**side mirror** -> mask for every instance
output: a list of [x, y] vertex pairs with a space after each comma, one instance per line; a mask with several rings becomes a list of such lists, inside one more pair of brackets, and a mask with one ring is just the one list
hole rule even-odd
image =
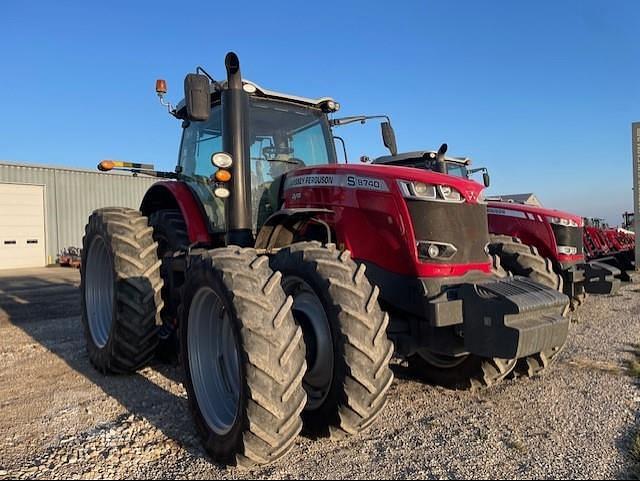
[[211, 108], [210, 91], [210, 81], [207, 76], [200, 74], [188, 74], [185, 78], [184, 84], [186, 109], [187, 113], [187, 119], [193, 121], [206, 121], [209, 117]]
[[488, 172], [484, 172], [483, 175], [483, 180], [484, 186], [488, 188], [490, 185], [490, 177]]
[[390, 123], [391, 122], [382, 122], [381, 127], [383, 142], [385, 146], [390, 152], [392, 156], [397, 155], [397, 146], [396, 142], [395, 133]]

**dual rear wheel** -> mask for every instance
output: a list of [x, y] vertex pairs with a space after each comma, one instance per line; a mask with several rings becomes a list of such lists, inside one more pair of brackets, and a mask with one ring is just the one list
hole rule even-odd
[[[370, 425], [385, 405], [387, 391], [394, 379], [388, 365], [394, 348], [386, 335], [387, 317], [377, 304], [378, 290], [367, 282], [363, 268], [352, 262], [349, 253], [315, 243], [299, 243], [270, 258], [257, 255], [255, 250], [231, 247], [202, 251], [191, 257], [182, 288], [181, 304], [177, 311], [179, 348], [190, 409], [207, 450], [217, 461], [244, 466], [269, 463], [285, 455], [304, 426], [314, 434], [339, 436], [357, 433]], [[158, 236], [146, 217], [130, 209], [102, 209], [91, 215], [84, 240], [82, 271], [83, 317], [90, 359], [102, 372], [133, 372], [150, 362], [158, 345], [164, 310], [164, 296], [160, 257], [172, 241]]]
[[283, 275], [283, 289], [293, 300], [292, 310], [295, 321], [302, 327], [306, 347], [307, 373], [303, 381], [309, 400], [302, 415], [307, 429], [311, 434], [341, 437], [362, 431], [372, 423], [386, 404], [386, 393], [394, 379], [389, 363], [395, 349], [387, 336], [388, 316], [378, 305], [378, 288], [371, 285], [365, 275], [365, 266], [355, 264], [348, 251], [340, 251], [332, 244], [324, 246], [317, 242], [300, 242], [283, 249], [271, 259], [272, 268]]
[[135, 210], [123, 208], [109, 208], [96, 211], [90, 216], [84, 235], [81, 268], [82, 317], [90, 360], [99, 371], [120, 373], [133, 372], [149, 363], [153, 356], [158, 344], [157, 334], [161, 324], [160, 315], [163, 305], [161, 293], [163, 282], [160, 272], [160, 262], [156, 255], [157, 245], [153, 238], [153, 229], [147, 225], [147, 219]]
[[187, 272], [180, 321], [181, 354], [190, 406], [207, 450], [216, 459], [245, 466], [272, 462], [286, 453], [303, 427], [313, 435], [342, 436], [359, 432], [370, 425], [385, 405], [387, 391], [394, 379], [388, 365], [394, 348], [386, 335], [387, 317], [378, 307], [377, 292], [366, 280], [363, 268], [358, 268], [347, 252], [339, 252], [333, 245], [323, 246], [318, 243], [300, 243], [282, 250], [272, 258], [257, 256], [254, 250], [229, 247], [206, 252], [196, 257]]

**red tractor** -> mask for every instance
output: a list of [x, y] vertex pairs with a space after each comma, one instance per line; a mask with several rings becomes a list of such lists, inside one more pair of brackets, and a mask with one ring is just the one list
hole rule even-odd
[[[583, 300], [586, 293], [611, 294], [616, 292], [621, 282], [614, 277], [620, 275], [620, 271], [614, 267], [594, 260], [586, 263], [583, 248], [583, 222], [581, 217], [564, 212], [511, 201], [494, 198], [488, 200], [488, 219], [491, 236], [490, 252], [500, 257], [503, 268], [513, 274], [527, 277], [563, 292], [571, 298], [571, 305], [574, 310]], [[374, 160], [374, 164], [411, 166], [440, 172], [468, 179], [476, 172], [483, 172], [484, 186], [489, 187], [490, 179], [486, 168], [471, 169], [471, 159], [464, 157], [446, 157], [446, 143], [440, 151], [421, 151], [381, 157]]]
[[565, 292], [572, 300], [572, 308], [579, 306], [583, 301], [587, 293], [600, 294], [614, 294], [620, 286], [620, 271], [615, 267], [593, 260], [586, 261], [583, 243], [583, 233], [584, 227], [582, 218], [562, 211], [495, 199], [489, 201], [489, 223], [492, 234], [492, 250], [511, 258], [507, 262], [513, 273], [521, 272], [525, 269], [531, 269], [534, 278], [545, 279], [547, 285], [554, 285]]
[[[264, 464], [284, 456], [303, 427], [319, 434], [341, 436], [357, 433], [371, 425], [384, 406], [393, 377], [388, 362], [396, 349], [426, 379], [453, 385], [492, 384], [504, 378], [520, 360], [554, 355], [567, 340], [567, 296], [527, 278], [505, 276], [488, 252], [489, 234], [481, 185], [459, 177], [402, 167], [338, 165], [332, 130], [342, 120], [329, 118], [339, 107], [332, 98], [310, 99], [269, 91], [241, 78], [238, 56], [230, 52], [226, 58], [227, 81], [218, 83], [202, 70], [185, 78], [185, 100], [169, 111], [182, 122], [183, 132], [176, 172], [157, 172], [145, 165], [104, 161], [100, 169], [125, 169], [165, 178], [148, 189], [139, 211], [115, 207], [97, 210], [89, 217], [82, 253], [82, 291], [83, 319], [91, 362], [102, 372], [132, 372], [148, 364], [161, 342], [177, 337], [190, 409], [207, 450], [215, 460], [243, 465]], [[396, 154], [395, 137], [389, 122], [381, 124], [385, 145]], [[167, 92], [163, 81], [156, 85], [161, 98]]]

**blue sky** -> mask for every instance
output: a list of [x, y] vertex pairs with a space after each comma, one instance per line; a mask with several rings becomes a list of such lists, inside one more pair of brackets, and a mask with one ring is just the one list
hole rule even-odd
[[[92, 168], [103, 157], [155, 163], [158, 168], [172, 169], [176, 160], [180, 131], [179, 123], [160, 108], [153, 89], [156, 77], [167, 78], [171, 100], [180, 100], [184, 74], [200, 65], [222, 78], [224, 54], [231, 49], [239, 53], [244, 76], [268, 88], [311, 97], [330, 95], [342, 103], [342, 115], [387, 113], [392, 117], [400, 150], [434, 149], [447, 141], [450, 154], [471, 156], [476, 166], [488, 166], [492, 175], [491, 193], [536, 192], [545, 205], [619, 223], [621, 212], [632, 209], [631, 122], [640, 119], [640, 40], [636, 31], [640, 23], [639, 1], [549, 0], [532, 2], [470, 1], [324, 2], [3, 2], [0, 11], [0, 97], [4, 113], [0, 118], [0, 159]], [[383, 154], [378, 124], [344, 127], [350, 158]]]

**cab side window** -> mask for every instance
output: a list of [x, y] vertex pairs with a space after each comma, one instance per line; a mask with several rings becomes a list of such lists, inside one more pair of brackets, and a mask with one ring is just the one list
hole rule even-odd
[[211, 158], [212, 154], [222, 151], [222, 110], [220, 105], [213, 107], [209, 119], [204, 122], [192, 122], [184, 129], [180, 152], [180, 164], [183, 169], [183, 173], [188, 176], [201, 177], [209, 177], [214, 174], [215, 169], [211, 162]]

